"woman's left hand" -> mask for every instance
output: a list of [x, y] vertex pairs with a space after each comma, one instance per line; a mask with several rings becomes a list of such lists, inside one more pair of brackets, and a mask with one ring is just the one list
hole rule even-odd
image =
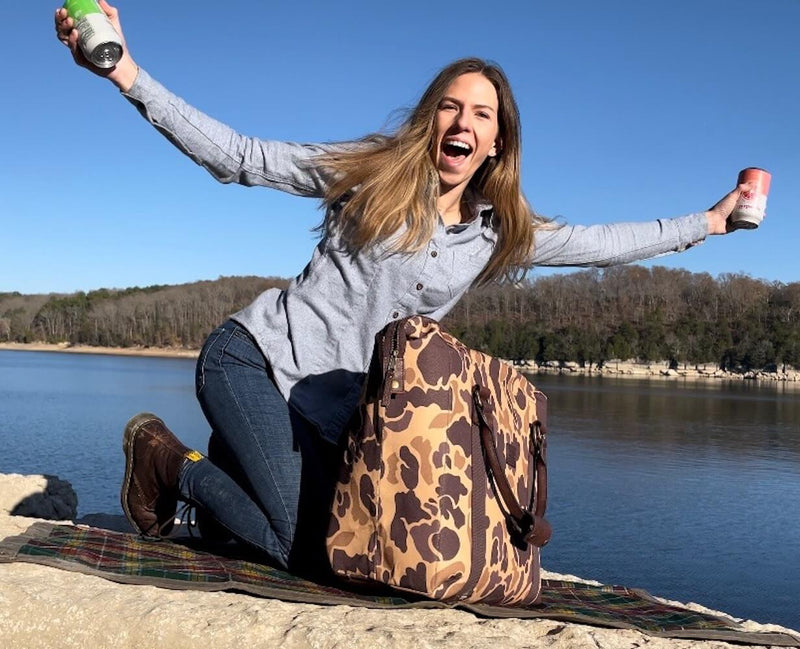
[[729, 217], [733, 211], [741, 193], [749, 189], [752, 190], [751, 183], [742, 183], [724, 197], [705, 213], [708, 220], [708, 234], [725, 234], [732, 231], [731, 223]]

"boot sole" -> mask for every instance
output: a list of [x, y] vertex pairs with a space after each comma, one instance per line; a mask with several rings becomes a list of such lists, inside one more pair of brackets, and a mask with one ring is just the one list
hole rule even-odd
[[126, 425], [123, 436], [123, 450], [126, 460], [124, 477], [120, 495], [121, 506], [128, 520], [137, 532], [141, 535], [150, 538], [161, 538], [158, 535], [154, 536], [142, 529], [136, 524], [135, 520], [130, 511], [127, 497], [132, 486], [133, 466], [133, 446], [138, 432], [142, 425], [151, 421], [157, 421], [164, 423], [159, 417], [151, 413], [139, 413], [130, 419]]

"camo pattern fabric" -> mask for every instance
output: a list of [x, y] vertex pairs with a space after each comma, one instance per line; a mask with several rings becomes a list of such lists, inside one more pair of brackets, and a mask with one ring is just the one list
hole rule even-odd
[[[531, 501], [534, 487], [530, 434], [531, 424], [537, 419], [535, 387], [509, 364], [469, 348], [441, 329], [437, 322], [419, 315], [400, 321], [394, 342], [385, 331], [377, 337], [373, 365], [367, 379], [360, 407], [351, 427], [342, 470], [335, 494], [327, 542], [329, 560], [335, 572], [346, 579], [380, 583], [444, 601], [479, 602], [509, 606], [525, 606], [537, 602], [540, 595], [540, 548], [514, 540], [509, 532], [506, 515], [486, 469], [472, 394], [476, 383], [491, 390], [497, 451], [508, 481], [523, 507]], [[394, 344], [398, 361], [393, 374], [388, 357]]]

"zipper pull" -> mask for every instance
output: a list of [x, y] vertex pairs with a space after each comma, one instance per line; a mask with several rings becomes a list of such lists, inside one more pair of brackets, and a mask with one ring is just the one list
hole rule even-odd
[[397, 350], [392, 350], [392, 351], [387, 364], [387, 368], [385, 376], [385, 381], [389, 384], [392, 391], [396, 390], [399, 386], [399, 381], [395, 377], [395, 372], [397, 360]]
[[392, 394], [396, 394], [404, 391], [404, 364], [403, 359], [399, 352], [400, 342], [400, 337], [403, 332], [403, 327], [398, 323], [393, 332], [391, 350], [386, 365], [384, 376], [383, 391], [381, 405], [387, 407]]

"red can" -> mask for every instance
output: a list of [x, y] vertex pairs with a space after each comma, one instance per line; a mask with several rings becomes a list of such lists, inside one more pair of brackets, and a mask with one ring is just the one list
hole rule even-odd
[[771, 180], [771, 174], [764, 169], [756, 168], [746, 168], [739, 173], [737, 184], [752, 182], [752, 188], [742, 192], [733, 211], [730, 216], [731, 224], [734, 229], [753, 229], [758, 227], [766, 214], [767, 197], [769, 192]]

